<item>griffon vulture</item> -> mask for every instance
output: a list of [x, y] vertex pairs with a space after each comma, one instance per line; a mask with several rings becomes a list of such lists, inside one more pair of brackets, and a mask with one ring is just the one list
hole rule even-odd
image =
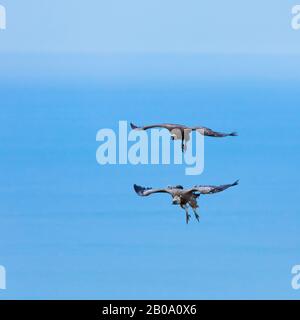
[[159, 193], [166, 193], [171, 195], [172, 199], [172, 205], [180, 205], [181, 208], [185, 210], [186, 216], [186, 223], [188, 224], [190, 217], [188, 210], [188, 207], [191, 207], [194, 213], [195, 217], [199, 223], [199, 215], [196, 210], [199, 206], [198, 207], [197, 199], [200, 195], [205, 194], [212, 194], [216, 193], [221, 192], [233, 186], [238, 185], [238, 180], [233, 183], [217, 186], [200, 186], [202, 185], [191, 187], [193, 188], [186, 189], [179, 185], [177, 186], [170, 186], [166, 188], [159, 189], [147, 188], [139, 186], [135, 184], [134, 187], [135, 192], [140, 196], [148, 196], [152, 194]]
[[205, 136], [216, 137], [238, 136], [236, 132], [226, 133], [214, 131], [211, 129], [204, 127], [199, 126], [197, 127], [188, 127], [184, 125], [174, 124], [158, 124], [140, 127], [137, 126], [132, 123], [130, 123], [132, 129], [135, 130], [146, 130], [154, 128], [164, 128], [170, 131], [172, 141], [173, 140], [181, 140], [182, 142], [181, 147], [182, 145], [182, 151], [183, 153], [186, 149], [186, 144], [190, 139], [190, 134], [192, 131], [196, 131]]

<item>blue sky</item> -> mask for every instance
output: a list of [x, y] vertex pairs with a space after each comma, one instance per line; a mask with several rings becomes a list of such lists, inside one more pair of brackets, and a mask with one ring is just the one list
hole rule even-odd
[[119, 0], [105, 1], [89, 0], [84, 2], [80, 1], [68, 0], [63, 1], [55, 0], [35, 1], [37, 0], [15, 1], [2, 0], [1, 4], [5, 5], [7, 10], [7, 31], [0, 34], [0, 51], [35, 52], [173, 52], [244, 53], [299, 53], [299, 33], [291, 29], [291, 9], [298, 1], [288, 0], [242, 1], [238, 0], [218, 1], [204, 1], [190, 0], [186, 1], [172, 0], [161, 1], [157, 0], [133, 0], [125, 1]]
[[[291, 268], [300, 263], [299, 216], [299, 110], [298, 105], [300, 72], [299, 45], [300, 32], [290, 29], [292, 1], [253, 1], [249, 3], [238, 1], [212, 3], [208, 1], [165, 1], [161, 4], [157, 1], [88, 1], [84, 8], [80, 2], [70, 1], [24, 1], [20, 3], [0, 0], [7, 7], [8, 21], [7, 30], [0, 32], [0, 141], [1, 190], [0, 195], [0, 263], [7, 269], [7, 291], [0, 291], [0, 299], [19, 298], [40, 299], [93, 298], [204, 298], [285, 298], [300, 299], [300, 293], [291, 288]], [[208, 126], [223, 131], [239, 131], [239, 137], [230, 139], [205, 139], [205, 171], [200, 177], [184, 176], [184, 168], [176, 166], [98, 166], [95, 157], [98, 144], [95, 140], [97, 131], [103, 127], [117, 128], [119, 120], [129, 120], [141, 125], [160, 121]], [[133, 183], [156, 187], [179, 183], [184, 185], [230, 183], [240, 178], [240, 185], [225, 192], [200, 199], [201, 222], [185, 224], [183, 211], [171, 205], [171, 199], [162, 194], [144, 199], [137, 197], [132, 188]]]

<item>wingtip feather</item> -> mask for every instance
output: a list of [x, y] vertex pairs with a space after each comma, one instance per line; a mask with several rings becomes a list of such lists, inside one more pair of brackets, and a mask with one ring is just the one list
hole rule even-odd
[[231, 185], [234, 186], [235, 186], [239, 184], [239, 180], [237, 180]]
[[139, 128], [139, 127], [135, 125], [131, 122], [130, 125], [133, 131], [134, 130]]
[[142, 187], [138, 185], [134, 184], [134, 189], [136, 193], [140, 196], [143, 196], [144, 194], [145, 188]]
[[135, 186], [133, 186], [136, 193], [138, 193], [142, 188], [139, 186], [135, 184], [133, 185]]

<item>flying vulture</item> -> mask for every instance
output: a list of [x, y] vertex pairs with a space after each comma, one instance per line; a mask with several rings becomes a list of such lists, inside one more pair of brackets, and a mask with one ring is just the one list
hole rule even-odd
[[181, 147], [182, 145], [182, 151], [183, 153], [186, 149], [186, 144], [190, 139], [190, 134], [192, 131], [196, 131], [205, 136], [216, 137], [238, 136], [236, 132], [226, 133], [214, 131], [213, 130], [206, 127], [200, 127], [202, 126], [194, 127], [188, 127], [184, 125], [174, 124], [158, 124], [141, 127], [136, 126], [132, 123], [130, 123], [132, 129], [135, 130], [146, 130], [154, 128], [164, 128], [170, 131], [172, 141], [173, 140], [181, 140], [182, 142]]
[[199, 206], [198, 207], [197, 199], [200, 195], [205, 194], [212, 194], [216, 193], [221, 192], [233, 186], [237, 186], [239, 182], [238, 180], [233, 183], [217, 186], [195, 186], [189, 189], [184, 189], [181, 185], [173, 186], [169, 186], [166, 188], [159, 189], [147, 188], [139, 186], [135, 184], [134, 187], [135, 192], [140, 196], [148, 196], [152, 194], [159, 193], [166, 193], [172, 195], [172, 205], [180, 205], [181, 208], [185, 210], [186, 216], [186, 223], [188, 224], [190, 217], [188, 210], [189, 205], [191, 207], [194, 213], [195, 217], [199, 223], [199, 215], [196, 210]]

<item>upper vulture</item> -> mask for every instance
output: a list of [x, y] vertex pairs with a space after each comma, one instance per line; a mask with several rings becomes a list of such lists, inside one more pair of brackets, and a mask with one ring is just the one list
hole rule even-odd
[[192, 131], [196, 131], [205, 136], [216, 137], [238, 136], [236, 132], [226, 133], [214, 131], [213, 130], [206, 127], [199, 126], [197, 127], [188, 127], [184, 125], [176, 124], [156, 124], [147, 126], [139, 127], [131, 123], [131, 128], [134, 130], [146, 130], [154, 128], [164, 128], [168, 130], [169, 130], [172, 140], [181, 140], [182, 142], [181, 146], [182, 146], [183, 153], [186, 149], [186, 142], [190, 140], [190, 134]]

